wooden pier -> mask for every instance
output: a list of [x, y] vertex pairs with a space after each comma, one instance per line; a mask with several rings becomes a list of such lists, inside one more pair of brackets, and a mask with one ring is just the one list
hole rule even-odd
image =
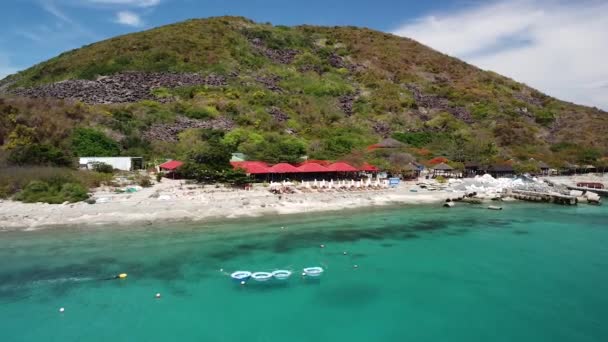
[[574, 196], [564, 195], [556, 193], [548, 193], [531, 191], [519, 190], [512, 190], [506, 190], [507, 195], [520, 200], [534, 202], [540, 202], [553, 203], [565, 205], [577, 205], [577, 198]]
[[567, 189], [572, 190], [576, 190], [586, 192], [592, 192], [604, 197], [608, 197], [608, 189], [601, 189], [591, 188], [572, 186], [566, 186]]

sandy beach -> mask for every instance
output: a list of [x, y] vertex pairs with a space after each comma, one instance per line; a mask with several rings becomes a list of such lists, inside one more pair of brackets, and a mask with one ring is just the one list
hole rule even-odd
[[409, 182], [392, 189], [339, 192], [332, 191], [322, 192], [283, 194], [279, 195], [271, 193], [267, 187], [257, 186], [250, 190], [239, 190], [220, 187], [187, 184], [183, 181], [166, 179], [160, 183], [133, 193], [117, 193], [101, 188], [94, 191], [92, 196], [98, 203], [92, 204], [82, 202], [70, 204], [54, 205], [40, 203], [30, 204], [12, 201], [3, 201], [0, 205], [0, 230], [33, 229], [49, 226], [85, 225], [149, 223], [163, 221], [199, 221], [209, 219], [222, 219], [328, 211], [395, 204], [416, 204], [439, 203], [451, 198], [462, 196], [462, 193], [446, 191], [428, 191], [410, 192], [416, 184]]

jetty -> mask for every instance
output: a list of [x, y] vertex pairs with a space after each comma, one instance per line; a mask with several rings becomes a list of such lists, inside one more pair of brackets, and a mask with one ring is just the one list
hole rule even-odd
[[578, 201], [576, 196], [567, 195], [551, 192], [543, 192], [523, 190], [511, 189], [505, 189], [506, 195], [514, 198], [520, 200], [534, 202], [543, 202], [560, 204], [565, 205], [577, 205]]
[[566, 185], [566, 189], [573, 190], [585, 192], [592, 192], [604, 197], [608, 197], [608, 189], [589, 188], [587, 187], [572, 186]]

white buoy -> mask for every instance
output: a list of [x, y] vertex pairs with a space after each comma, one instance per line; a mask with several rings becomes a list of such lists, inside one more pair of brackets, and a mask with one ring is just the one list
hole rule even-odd
[[220, 272], [223, 272], [225, 270], [222, 268], [221, 267]]
[[305, 274], [303, 271], [302, 276], [306, 276], [306, 272]]
[[60, 313], [63, 313], [65, 310], [62, 306], [59, 310]]
[[281, 229], [285, 229], [286, 228], [282, 226]]
[[320, 248], [324, 248], [325, 246], [326, 245], [322, 244], [321, 243]]
[[160, 293], [156, 293], [155, 298], [158, 298], [156, 299], [161, 298], [161, 294]]
[[245, 285], [246, 282], [245, 281], [241, 281], [240, 283], [241, 285]]
[[354, 265], [354, 268], [358, 268], [358, 265]]
[[347, 254], [346, 250], [345, 252], [343, 252], [344, 255], [348, 255]]

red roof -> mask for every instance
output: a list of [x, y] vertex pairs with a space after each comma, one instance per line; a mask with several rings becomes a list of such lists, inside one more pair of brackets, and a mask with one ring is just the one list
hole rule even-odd
[[363, 163], [363, 164], [360, 169], [360, 171], [375, 172], [380, 170], [376, 167], [368, 163]]
[[314, 164], [318, 164], [325, 167], [331, 164], [331, 162], [326, 160], [319, 160], [309, 159], [299, 164], [302, 165], [311, 163]]
[[301, 165], [297, 168], [300, 172], [310, 173], [319, 172], [332, 172], [325, 167], [317, 163], [312, 162], [308, 162]]
[[300, 173], [301, 171], [297, 168], [287, 163], [280, 163], [273, 166], [268, 170], [273, 173]]
[[271, 173], [266, 163], [262, 162], [249, 161], [246, 161], [242, 162], [231, 162], [231, 166], [232, 165], [234, 169], [242, 169], [248, 174], [266, 174]]
[[330, 171], [341, 172], [357, 172], [358, 170], [352, 166], [346, 163], [342, 162], [336, 162], [336, 163], [329, 165], [328, 168]]
[[180, 161], [174, 160], [170, 160], [172, 161], [169, 161], [159, 165], [159, 168], [165, 170], [174, 170], [182, 166], [184, 163]]

